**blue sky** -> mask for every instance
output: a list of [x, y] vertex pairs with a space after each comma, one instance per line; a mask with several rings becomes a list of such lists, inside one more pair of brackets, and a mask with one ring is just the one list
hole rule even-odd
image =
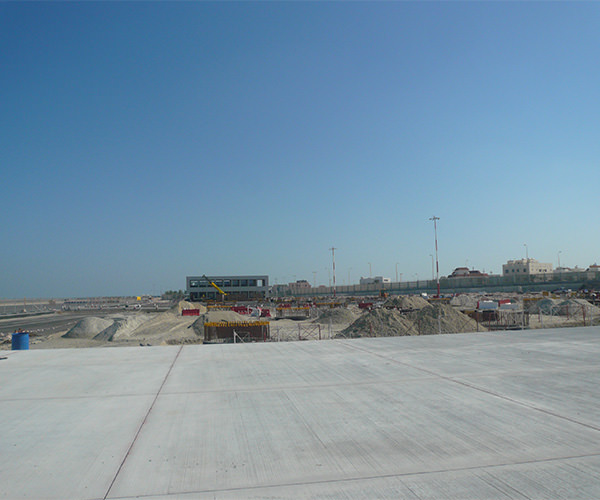
[[430, 278], [434, 239], [432, 215], [438, 216], [440, 274], [445, 275], [460, 265], [497, 273], [508, 259], [528, 256], [555, 264], [584, 267], [600, 261], [598, 219], [600, 136], [600, 4], [564, 2], [217, 2], [82, 2], [0, 3], [0, 207], [2, 219], [0, 298], [128, 295], [184, 288], [187, 274], [267, 274], [278, 283], [301, 279], [328, 285], [332, 246], [336, 246], [337, 283], [357, 282], [360, 276], [382, 275], [395, 279], [396, 267], [404, 280]]

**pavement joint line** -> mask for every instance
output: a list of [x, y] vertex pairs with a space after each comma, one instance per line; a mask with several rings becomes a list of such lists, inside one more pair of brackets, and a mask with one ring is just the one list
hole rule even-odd
[[526, 403], [478, 386], [474, 384], [451, 377], [436, 373], [430, 370], [403, 362], [372, 351], [354, 346], [347, 345], [349, 348], [361, 351], [404, 366], [419, 370], [447, 381], [490, 395], [511, 403], [561, 419], [574, 423], [595, 431], [600, 431], [600, 427], [580, 421], [540, 407]]
[[0, 399], [0, 403], [7, 402], [32, 401], [61, 400], [69, 400], [102, 399], [110, 398], [129, 397], [144, 397], [155, 394], [153, 393], [133, 393], [129, 394], [106, 394], [90, 395], [68, 396], [59, 396], [37, 397], [10, 398], [4, 399]]
[[150, 414], [177, 360], [183, 348], [183, 345], [181, 345], [174, 358], [152, 402], [145, 415], [143, 420], [138, 429], [131, 443], [108, 488], [102, 500], [106, 500], [118, 477], [123, 467], [129, 456], [131, 451], [137, 440], [140, 434], [142, 429], [145, 425]]
[[513, 487], [505, 481], [498, 477], [494, 475], [490, 472], [482, 469], [482, 473], [489, 477], [487, 478], [480, 476], [478, 477], [485, 482], [489, 486], [495, 489], [504, 496], [506, 492], [501, 489], [495, 482], [499, 482], [507, 489], [511, 491], [511, 496], [516, 496], [524, 498], [526, 500], [532, 500], [531, 497], [527, 496]]
[[[376, 475], [372, 475], [308, 481], [300, 481], [285, 483], [277, 483], [247, 486], [240, 486], [228, 488], [217, 488], [201, 490], [196, 490], [140, 495], [117, 496], [112, 498], [116, 499], [143, 498], [166, 498], [171, 496], [176, 497], [183, 495], [232, 492], [264, 489], [339, 483], [395, 478], [409, 478], [415, 476], [424, 476], [435, 474], [475, 471], [479, 470], [489, 472], [488, 469], [495, 469], [505, 467], [516, 467], [526, 465], [539, 464], [598, 457], [600, 457], [600, 453], [595, 453], [530, 460], [483, 465], [411, 472], [392, 473]], [[108, 500], [106, 496], [103, 500]]]

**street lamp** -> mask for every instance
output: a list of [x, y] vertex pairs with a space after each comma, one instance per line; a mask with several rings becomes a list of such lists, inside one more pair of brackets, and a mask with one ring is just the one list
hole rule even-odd
[[335, 266], [335, 252], [336, 248], [335, 247], [331, 247], [330, 249], [332, 253], [332, 260], [333, 280], [333, 294], [334, 300], [336, 297], [336, 285]]
[[434, 259], [432, 254], [429, 254], [431, 258], [432, 264], [432, 280], [436, 279], [435, 278], [434, 271]]
[[529, 261], [528, 252], [528, 248], [527, 244], [524, 244], [526, 251], [526, 258], [527, 262]]
[[434, 224], [435, 244], [436, 263], [437, 283], [437, 296], [439, 299], [440, 295], [439, 271], [438, 249], [437, 234], [437, 220], [441, 220], [439, 219], [441, 218], [434, 216], [428, 220], [433, 220]]
[[559, 250], [557, 256], [558, 254], [558, 269], [560, 270], [561, 265], [560, 264], [560, 254], [563, 252]]
[[399, 282], [398, 277], [398, 264], [399, 264], [397, 261], [396, 265], [396, 269], [395, 267], [396, 273], [396, 283], [398, 283]]

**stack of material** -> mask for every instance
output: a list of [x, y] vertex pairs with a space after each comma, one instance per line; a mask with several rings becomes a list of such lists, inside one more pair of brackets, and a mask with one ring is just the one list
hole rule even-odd
[[481, 331], [486, 331], [477, 322], [468, 316], [456, 310], [451, 306], [440, 304], [432, 305], [427, 302], [424, 307], [414, 311], [404, 313], [395, 309], [378, 308], [367, 313], [358, 319], [341, 333], [346, 337], [358, 337], [424, 335], [443, 333], [463, 333]]
[[321, 324], [349, 324], [355, 321], [357, 317], [357, 315], [348, 309], [344, 308], [331, 308], [323, 311], [313, 322]]

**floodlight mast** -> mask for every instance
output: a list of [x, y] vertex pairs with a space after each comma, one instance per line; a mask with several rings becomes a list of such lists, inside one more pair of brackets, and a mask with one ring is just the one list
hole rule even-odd
[[437, 220], [441, 220], [439, 219], [441, 218], [434, 216], [428, 220], [433, 220], [434, 224], [435, 243], [436, 265], [436, 270], [437, 292], [437, 296], [439, 299], [440, 295], [439, 270], [438, 252], [437, 229]]
[[335, 247], [331, 247], [330, 249], [332, 253], [332, 259], [333, 279], [333, 294], [334, 300], [336, 297], [336, 286], [335, 267], [335, 252], [336, 248]]

